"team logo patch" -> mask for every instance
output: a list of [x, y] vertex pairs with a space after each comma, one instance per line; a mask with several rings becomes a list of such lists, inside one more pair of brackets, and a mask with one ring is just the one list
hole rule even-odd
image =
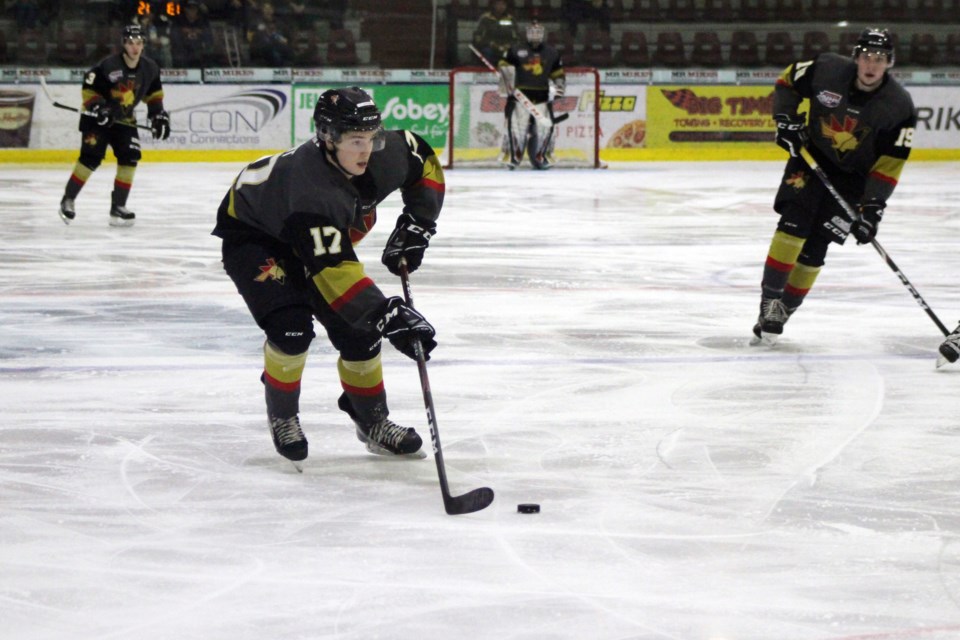
[[123, 78], [124, 74], [124, 70], [116, 70], [108, 73], [108, 79], [110, 83], [114, 84], [118, 82], [119, 80]]
[[836, 93], [824, 90], [817, 95], [817, 100], [823, 105], [828, 108], [834, 108], [839, 105], [842, 99], [841, 95]]
[[832, 142], [832, 146], [837, 154], [838, 158], [842, 158], [848, 153], [854, 151], [859, 147], [860, 143], [870, 132], [870, 127], [858, 127], [860, 121], [845, 115], [842, 123], [832, 114], [829, 118], [821, 118], [821, 134]]
[[269, 280], [275, 281], [282, 285], [284, 283], [286, 275], [282, 265], [272, 258], [266, 260], [266, 264], [259, 267], [261, 272], [254, 280], [258, 282], [265, 282]]
[[786, 178], [785, 183], [798, 191], [802, 190], [806, 186], [808, 178], [804, 171], [799, 171]]

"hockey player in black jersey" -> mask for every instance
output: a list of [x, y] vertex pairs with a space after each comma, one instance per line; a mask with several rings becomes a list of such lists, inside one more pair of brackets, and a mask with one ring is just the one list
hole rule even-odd
[[[789, 65], [776, 82], [774, 100], [777, 144], [790, 154], [773, 207], [780, 217], [763, 270], [760, 314], [753, 331], [756, 338], [772, 345], [783, 331], [783, 326], [809, 293], [823, 265], [831, 242], [842, 244], [851, 233], [859, 244], [868, 243], [875, 237], [888, 200], [897, 184], [903, 167], [909, 155], [917, 117], [910, 94], [887, 72], [894, 62], [894, 47], [887, 30], [867, 29], [861, 32], [851, 58], [829, 53]], [[852, 222], [798, 153], [801, 146], [806, 146], [844, 199], [855, 204], [859, 219]], [[809, 101], [809, 112], [801, 115], [797, 112], [804, 98]]]
[[[499, 65], [505, 82], [522, 92], [536, 107], [545, 118], [540, 122], [518, 103], [514, 95], [508, 95], [505, 109], [506, 131], [502, 147], [502, 159], [512, 170], [520, 165], [526, 151], [532, 165], [538, 169], [547, 169], [553, 162], [552, 153], [555, 146], [551, 89], [552, 84], [555, 97], [562, 97], [567, 84], [561, 56], [555, 48], [544, 42], [544, 27], [534, 21], [526, 30], [527, 43], [509, 48]], [[502, 86], [501, 93], [508, 94], [510, 90]]]
[[107, 146], [111, 147], [117, 160], [117, 167], [109, 219], [110, 226], [132, 226], [136, 215], [126, 207], [136, 167], [141, 157], [141, 152], [134, 113], [134, 109], [141, 101], [146, 102], [153, 138], [165, 140], [170, 136], [170, 120], [163, 106], [163, 91], [158, 64], [143, 54], [144, 36], [139, 25], [129, 25], [124, 28], [122, 38], [122, 52], [106, 57], [85, 74], [82, 89], [82, 114], [80, 118], [81, 144], [80, 155], [66, 186], [58, 213], [67, 225], [76, 217], [75, 200], [86, 182], [104, 159]]
[[357, 436], [371, 452], [384, 455], [417, 454], [423, 442], [414, 429], [402, 427], [390, 420], [381, 367], [381, 344], [383, 336], [408, 357], [415, 358], [413, 340], [420, 340], [427, 355], [436, 345], [433, 326], [399, 297], [386, 297], [368, 276], [354, 249], [377, 221], [377, 204], [398, 189], [404, 205], [380, 259], [393, 274], [399, 274], [402, 257], [411, 273], [419, 267], [433, 233], [444, 197], [444, 174], [432, 147], [410, 131], [383, 131], [380, 112], [367, 92], [354, 87], [326, 91], [319, 97], [314, 113], [316, 137], [294, 149], [258, 160], [240, 172], [219, 208], [214, 234], [222, 239], [223, 265], [265, 335], [263, 375], [268, 422], [277, 452], [296, 463], [306, 458], [309, 448], [298, 418], [301, 378], [314, 332], [313, 319], [319, 320], [339, 357], [337, 365], [342, 392], [337, 405], [355, 422]]

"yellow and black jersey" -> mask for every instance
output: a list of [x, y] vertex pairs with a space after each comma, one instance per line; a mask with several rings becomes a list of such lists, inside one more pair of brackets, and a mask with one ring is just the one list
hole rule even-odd
[[422, 138], [408, 131], [385, 132], [385, 148], [372, 154], [364, 175], [349, 179], [327, 159], [325, 152], [312, 140], [286, 152], [262, 158], [249, 165], [239, 174], [222, 203], [214, 235], [225, 238], [229, 235], [264, 234], [291, 247], [303, 263], [311, 280], [325, 301], [351, 325], [360, 326], [371, 321], [384, 302], [385, 296], [367, 275], [353, 248], [376, 224], [376, 206], [390, 194], [399, 189], [403, 202], [403, 211], [425, 221], [436, 222], [443, 202], [445, 187], [442, 168], [432, 148]]
[[[99, 102], [106, 101], [117, 113], [116, 120], [134, 124], [135, 120], [133, 113], [135, 107], [143, 101], [147, 106], [149, 117], [163, 110], [163, 91], [158, 63], [145, 56], [141, 55], [137, 67], [130, 69], [125, 63], [121, 54], [114, 54], [103, 59], [85, 74], [82, 89], [82, 100], [85, 111]], [[81, 116], [80, 130], [86, 132], [95, 126], [95, 120], [88, 116]]]
[[894, 190], [910, 152], [916, 121], [916, 113], [911, 96], [893, 77], [886, 73], [881, 87], [866, 93], [856, 89], [857, 65], [854, 59], [826, 52], [811, 60], [797, 62], [788, 66], [776, 83], [773, 113], [795, 113], [804, 98], [810, 101], [807, 127], [812, 153], [828, 173], [834, 171], [859, 174], [867, 179], [864, 199], [876, 198], [885, 202]]
[[516, 67], [515, 82], [515, 88], [523, 92], [533, 103], [543, 103], [549, 100], [549, 82], [565, 79], [565, 73], [560, 53], [553, 47], [545, 43], [535, 47], [525, 44], [512, 47], [499, 64], [507, 64]]

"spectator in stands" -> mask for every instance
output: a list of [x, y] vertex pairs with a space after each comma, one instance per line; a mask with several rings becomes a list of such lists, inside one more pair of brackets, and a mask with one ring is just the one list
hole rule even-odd
[[249, 0], [226, 0], [225, 4], [222, 8], [223, 19], [239, 33], [242, 34], [249, 39], [249, 35], [252, 31], [253, 21], [251, 15], [253, 10]]
[[171, 44], [172, 39], [171, 34], [172, 28], [171, 21], [165, 13], [147, 13], [139, 17], [139, 23], [146, 39], [148, 49], [152, 58], [160, 64], [161, 68], [169, 68], [173, 67]]
[[323, 17], [329, 21], [329, 26], [331, 30], [340, 30], [345, 28], [345, 16], [347, 8], [347, 0], [320, 0], [320, 12]]
[[608, 0], [564, 0], [562, 6], [562, 15], [571, 36], [576, 37], [579, 24], [585, 20], [598, 20], [600, 30], [606, 33], [610, 33], [611, 23], [611, 14]]
[[8, 7], [13, 13], [18, 30], [35, 29], [39, 27], [41, 15], [41, 9], [39, 0], [14, 0]]
[[515, 20], [508, 10], [506, 0], [494, 0], [490, 10], [482, 15], [477, 24], [473, 38], [474, 45], [490, 62], [497, 62], [519, 39], [519, 31]]
[[272, 67], [285, 67], [291, 65], [293, 58], [293, 52], [287, 37], [281, 30], [276, 20], [274, 6], [268, 2], [264, 2], [261, 7], [261, 20], [257, 25], [252, 37], [250, 49], [251, 61], [255, 64]]
[[196, 0], [186, 0], [181, 18], [173, 25], [171, 37], [176, 66], [183, 68], [204, 67], [208, 57], [213, 47], [213, 37], [211, 27], [206, 17], [201, 11], [200, 3]]
[[280, 24], [282, 29], [285, 33], [291, 34], [302, 29], [310, 29], [312, 20], [307, 11], [307, 3], [303, 0], [281, 0], [275, 8], [276, 18]]

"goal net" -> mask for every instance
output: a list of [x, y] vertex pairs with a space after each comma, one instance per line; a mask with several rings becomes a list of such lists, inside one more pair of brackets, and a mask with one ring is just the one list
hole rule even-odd
[[[484, 67], [460, 67], [450, 71], [450, 135], [448, 141], [447, 168], [504, 166], [500, 161], [505, 125], [504, 111], [507, 99], [498, 93], [498, 75]], [[565, 67], [566, 85], [565, 95], [553, 101], [554, 118], [558, 118], [566, 114], [567, 118], [555, 125], [556, 144], [554, 152], [555, 166], [599, 168], [599, 115], [600, 83], [598, 69], [586, 67]]]

